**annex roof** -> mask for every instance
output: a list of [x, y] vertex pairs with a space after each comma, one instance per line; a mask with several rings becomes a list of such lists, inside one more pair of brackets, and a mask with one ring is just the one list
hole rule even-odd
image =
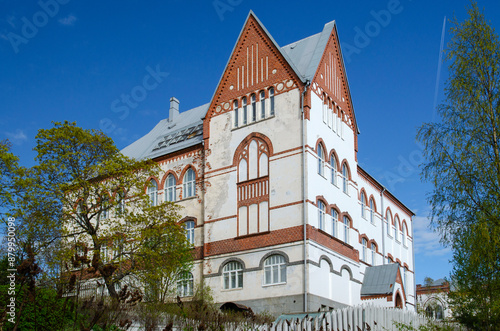
[[209, 104], [203, 105], [178, 114], [172, 122], [168, 118], [162, 120], [147, 134], [133, 143], [121, 150], [124, 155], [137, 159], [151, 159], [189, 147], [193, 146], [202, 142], [203, 124], [203, 120], [208, 110]]
[[366, 269], [361, 290], [361, 296], [380, 295], [388, 295], [393, 293], [395, 287], [399, 265], [396, 263], [392, 263], [390, 264], [368, 267]]

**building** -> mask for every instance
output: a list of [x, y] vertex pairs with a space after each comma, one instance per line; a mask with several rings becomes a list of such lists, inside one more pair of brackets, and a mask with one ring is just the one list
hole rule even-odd
[[184, 223], [195, 250], [196, 261], [192, 274], [179, 283], [179, 295], [191, 296], [193, 285], [201, 281], [212, 288], [216, 302], [234, 302], [251, 307], [254, 311], [285, 312], [309, 311], [369, 303], [392, 307], [415, 308], [412, 212], [357, 164], [358, 129], [343, 61], [335, 22], [327, 23], [321, 32], [281, 48], [256, 16], [250, 11], [210, 103], [183, 112], [179, 112], [179, 101], [172, 97], [168, 119], [161, 121], [145, 136], [123, 149], [123, 154], [137, 158], [150, 158], [159, 163], [164, 172], [157, 177], [150, 178], [147, 191], [154, 201], [175, 201], [184, 207]]
[[452, 313], [448, 303], [448, 294], [450, 291], [450, 283], [443, 279], [436, 280], [432, 280], [427, 284], [422, 285], [418, 283], [416, 287], [417, 302], [418, 308], [429, 317], [433, 318], [437, 320], [450, 319], [452, 318]]

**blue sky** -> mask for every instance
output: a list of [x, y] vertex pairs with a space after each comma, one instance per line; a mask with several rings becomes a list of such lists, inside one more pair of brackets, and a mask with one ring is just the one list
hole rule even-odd
[[[449, 275], [451, 252], [439, 245], [439, 237], [427, 229], [429, 208], [425, 197], [431, 185], [421, 183], [418, 165], [422, 160], [421, 150], [415, 141], [416, 129], [423, 123], [435, 119], [434, 103], [443, 98], [444, 83], [447, 77], [447, 65], [438, 66], [444, 17], [465, 20], [467, 0], [431, 1], [427, 0], [339, 1], [295, 2], [232, 0], [196, 1], [109, 1], [44, 0], [37, 2], [0, 0], [0, 139], [8, 138], [24, 166], [33, 165], [35, 138], [38, 129], [52, 127], [51, 121], [76, 121], [80, 127], [105, 130], [121, 149], [148, 132], [159, 120], [168, 117], [169, 99], [173, 95], [180, 100], [181, 111], [209, 102], [249, 11], [253, 10], [279, 44], [283, 46], [321, 31], [325, 23], [336, 20], [343, 50], [352, 97], [360, 130], [358, 159], [361, 166], [381, 182], [417, 214], [413, 221], [416, 253], [416, 281], [421, 284], [427, 275], [435, 279]], [[493, 26], [500, 30], [500, 3], [496, 0], [486, 0], [477, 2]], [[156, 77], [139, 101], [125, 105], [122, 96], [144, 87], [144, 78], [156, 71]], [[388, 16], [380, 13], [389, 9], [393, 12]], [[445, 43], [449, 39], [447, 21]], [[369, 31], [364, 39], [359, 31]], [[439, 74], [440, 80], [436, 90], [436, 79]]]

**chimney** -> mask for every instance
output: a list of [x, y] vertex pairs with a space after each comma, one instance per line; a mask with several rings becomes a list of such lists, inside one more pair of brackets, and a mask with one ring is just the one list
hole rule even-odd
[[173, 122], [175, 118], [177, 118], [179, 114], [179, 100], [174, 97], [171, 97], [170, 100], [169, 118], [169, 122]]

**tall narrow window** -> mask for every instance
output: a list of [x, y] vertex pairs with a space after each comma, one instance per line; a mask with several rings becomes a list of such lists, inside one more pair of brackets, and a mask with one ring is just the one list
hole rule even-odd
[[243, 125], [245, 125], [247, 124], [247, 101], [246, 97], [243, 97], [242, 99], [243, 115], [242, 113], [243, 119], [242, 118]]
[[116, 215], [118, 216], [122, 216], [125, 210], [125, 195], [123, 191], [119, 191], [116, 195], [115, 200], [117, 202], [116, 209]]
[[270, 88], [269, 90], [270, 106], [270, 116], [274, 116], [275, 112], [275, 107], [274, 92], [274, 88]]
[[266, 116], [265, 97], [265, 93], [266, 92], [262, 91], [260, 93], [260, 101], [261, 115], [261, 119], [264, 119]]
[[391, 210], [387, 210], [386, 218], [387, 222], [387, 235], [391, 236], [391, 229], [393, 221], [391, 212], [389, 211]]
[[158, 204], [158, 186], [157, 182], [153, 179], [151, 180], [150, 181], [147, 189], [147, 193], [150, 199], [152, 205], [155, 206]]
[[223, 269], [223, 273], [224, 289], [235, 289], [243, 287], [243, 268], [241, 263], [233, 261], [226, 264]]
[[286, 283], [286, 262], [283, 256], [279, 255], [272, 255], [266, 259], [264, 263], [264, 284], [267, 285]]
[[109, 198], [103, 198], [101, 204], [101, 211], [100, 218], [103, 219], [107, 219], [109, 216]]
[[323, 177], [324, 173], [324, 155], [323, 148], [321, 144], [318, 144], [317, 150], [318, 162], [318, 174], [322, 175]]
[[369, 214], [370, 218], [370, 221], [373, 225], [374, 221], [374, 213], [375, 207], [373, 199], [370, 199], [370, 212], [369, 210], [370, 216]]
[[176, 201], [176, 181], [175, 177], [171, 174], [170, 173], [167, 177], [166, 182], [165, 197], [165, 201], [169, 201], [171, 202]]
[[328, 121], [328, 116], [327, 111], [328, 113], [327, 103], [327, 99], [326, 94], [323, 94], [323, 104], [322, 108], [323, 118], [323, 122], [326, 124]]
[[341, 138], [344, 138], [344, 113], [345, 112], [341, 111], [340, 128], [340, 134]]
[[344, 227], [343, 231], [344, 237], [344, 241], [347, 243], [349, 243], [349, 235], [350, 221], [348, 217], [346, 216], [344, 216], [343, 219], [343, 227]]
[[397, 215], [396, 215], [394, 223], [395, 223], [395, 225], [394, 236], [397, 242], [400, 242], [400, 221]]
[[189, 221], [184, 222], [183, 226], [186, 232], [186, 238], [190, 244], [194, 245], [194, 236], [195, 222], [191, 220]]
[[366, 197], [364, 192], [362, 192], [361, 195], [361, 216], [366, 219]]
[[376, 247], [374, 243], [372, 243], [371, 246], [371, 263], [372, 265], [376, 265]]
[[325, 226], [325, 222], [326, 210], [325, 205], [322, 201], [318, 201], [318, 225], [320, 230], [324, 230]]
[[193, 294], [193, 277], [192, 273], [188, 272], [184, 272], [179, 276], [179, 280], [177, 282], [177, 293], [179, 297], [183, 297], [192, 296]]
[[337, 164], [336, 159], [334, 154], [332, 153], [331, 157], [330, 157], [331, 175], [331, 183], [335, 185], [337, 185]]
[[252, 118], [252, 122], [255, 122], [256, 120], [257, 115], [256, 104], [256, 98], [255, 94], [252, 94], [251, 97], [251, 102]]
[[405, 247], [406, 245], [406, 230], [405, 223], [403, 223], [402, 230], [402, 242]]
[[349, 176], [347, 166], [345, 163], [342, 166], [342, 173], [343, 191], [344, 193], [348, 194], [348, 182]]
[[338, 214], [338, 212], [334, 209], [333, 209], [331, 210], [332, 222], [332, 236], [336, 237], [336, 239], [338, 235], [337, 232]]
[[239, 115], [238, 102], [236, 99], [233, 104], [234, 114], [234, 126], [236, 129], [239, 125]]
[[367, 262], [367, 256], [368, 258], [367, 251], [367, 240], [364, 238], [362, 238], [362, 260], [365, 262]]
[[195, 173], [193, 169], [189, 168], [184, 176], [183, 184], [183, 188], [184, 198], [193, 197], [195, 194]]

